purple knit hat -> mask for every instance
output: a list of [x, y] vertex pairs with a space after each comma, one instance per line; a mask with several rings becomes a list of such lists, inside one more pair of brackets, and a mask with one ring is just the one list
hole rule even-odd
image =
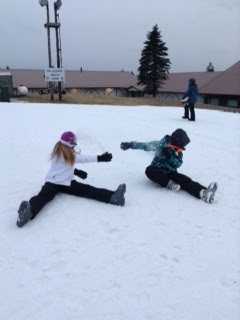
[[76, 136], [73, 132], [69, 131], [65, 132], [61, 135], [60, 143], [61, 142], [64, 146], [65, 145], [72, 148], [73, 146], [74, 148], [77, 144], [76, 140]]

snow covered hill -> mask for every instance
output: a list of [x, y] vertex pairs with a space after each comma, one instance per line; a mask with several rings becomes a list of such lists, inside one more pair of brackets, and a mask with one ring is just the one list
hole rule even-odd
[[[197, 122], [189, 122], [181, 119], [182, 110], [178, 108], [95, 106], [14, 103], [9, 104], [0, 103], [1, 182], [0, 193], [1, 204], [0, 215], [0, 319], [9, 320], [191, 320], [238, 320], [240, 316], [240, 206], [239, 202], [240, 182], [240, 138], [240, 115], [218, 111], [196, 110]], [[82, 153], [99, 154], [108, 151], [113, 153], [113, 162], [88, 164], [77, 167], [88, 172], [87, 184], [115, 190], [120, 183], [127, 183], [126, 207], [117, 207], [94, 201], [61, 194], [48, 204], [36, 218], [21, 229], [16, 227], [17, 212], [20, 202], [38, 193], [43, 183], [49, 164], [49, 155], [62, 132], [68, 130], [75, 131]], [[162, 138], [166, 134], [171, 134], [177, 127], [186, 130], [191, 140], [184, 153], [184, 162], [179, 171], [206, 185], [216, 180], [219, 185], [214, 204], [210, 205], [192, 197], [183, 191], [176, 193], [161, 188], [149, 181], [144, 174], [146, 166], [150, 164], [154, 154], [135, 150], [122, 151], [119, 146], [122, 141], [150, 141]]]

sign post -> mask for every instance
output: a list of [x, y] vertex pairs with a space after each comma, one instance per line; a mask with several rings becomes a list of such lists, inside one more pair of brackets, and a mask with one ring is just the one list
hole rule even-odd
[[50, 82], [65, 82], [65, 71], [61, 68], [49, 68], [45, 70], [45, 81]]
[[61, 83], [61, 82], [65, 82], [65, 71], [61, 68], [49, 68], [45, 70], [45, 81], [48, 82], [52, 83], [54, 82], [58, 82], [59, 100], [60, 101], [62, 100]]

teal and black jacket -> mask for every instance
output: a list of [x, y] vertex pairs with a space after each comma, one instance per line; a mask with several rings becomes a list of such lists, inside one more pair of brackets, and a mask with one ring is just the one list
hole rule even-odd
[[167, 146], [169, 142], [169, 137], [167, 134], [164, 138], [158, 141], [153, 141], [148, 143], [140, 142], [131, 142], [131, 149], [135, 149], [147, 151], [155, 151], [155, 154], [151, 164], [151, 166], [156, 167], [160, 169], [165, 173], [167, 174], [177, 172], [177, 169], [182, 165], [183, 161], [183, 153], [181, 152], [177, 153], [172, 149], [168, 149], [168, 152], [170, 156], [169, 159], [166, 158], [162, 151]]

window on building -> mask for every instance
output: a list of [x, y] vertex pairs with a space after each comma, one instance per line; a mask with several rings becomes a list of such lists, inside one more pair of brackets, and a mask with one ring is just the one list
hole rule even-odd
[[238, 100], [236, 99], [228, 99], [227, 104], [228, 107], [238, 107]]
[[211, 97], [210, 100], [210, 104], [213, 105], [219, 105], [219, 99], [215, 97]]

